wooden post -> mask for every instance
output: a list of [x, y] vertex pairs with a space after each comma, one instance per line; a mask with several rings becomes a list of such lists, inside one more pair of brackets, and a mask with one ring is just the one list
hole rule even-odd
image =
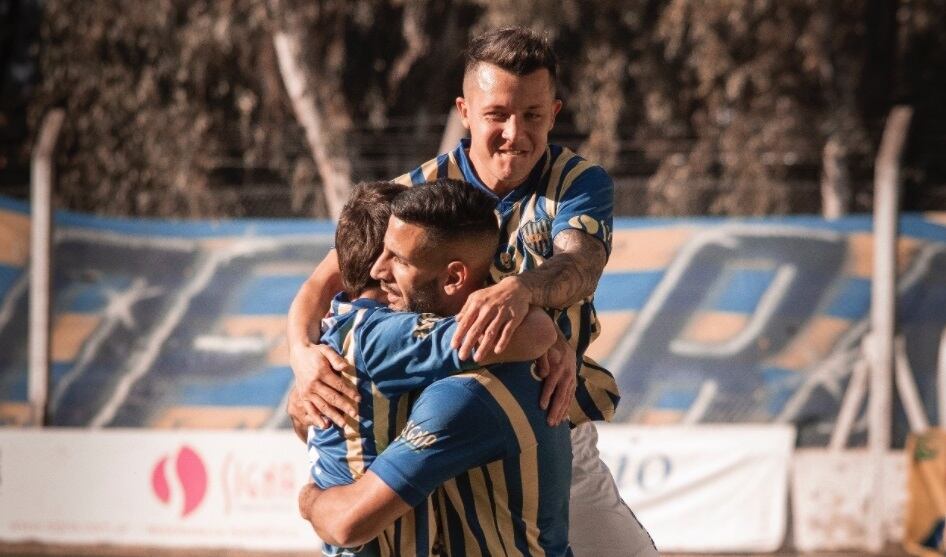
[[38, 427], [45, 425], [49, 385], [51, 262], [52, 215], [51, 193], [54, 171], [54, 159], [55, 146], [64, 117], [63, 109], [55, 109], [45, 116], [31, 160], [31, 219], [28, 370], [28, 398], [30, 406], [30, 426]]
[[846, 165], [846, 152], [841, 139], [838, 133], [833, 133], [824, 146], [822, 154], [822, 172], [821, 183], [822, 205], [822, 215], [825, 219], [834, 220], [847, 214], [850, 203], [851, 195], [849, 175]]
[[871, 351], [871, 369], [869, 407], [869, 452], [872, 463], [872, 491], [874, 495], [869, 511], [867, 549], [875, 553], [881, 552], [886, 542], [884, 515], [885, 510], [883, 461], [890, 447], [892, 378], [894, 351], [896, 288], [896, 252], [899, 202], [900, 160], [912, 116], [912, 108], [898, 105], [891, 112], [887, 120], [880, 149], [875, 162], [874, 226], [874, 252], [870, 318], [874, 345]]

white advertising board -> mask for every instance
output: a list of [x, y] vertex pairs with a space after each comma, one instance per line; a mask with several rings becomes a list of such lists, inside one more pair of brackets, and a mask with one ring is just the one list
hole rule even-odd
[[304, 445], [289, 432], [215, 432], [132, 430], [0, 430], [0, 540], [11, 542], [33, 540], [47, 543], [68, 544], [106, 543], [172, 547], [222, 547], [261, 550], [317, 550], [321, 546], [311, 527], [298, 516], [297, 493], [307, 480], [308, 464]]
[[773, 552], [782, 545], [786, 531], [788, 476], [795, 435], [794, 427], [781, 425], [647, 426], [600, 425], [599, 430], [599, 448], [603, 460], [611, 469], [623, 497], [642, 523], [649, 530], [660, 552]]
[[[871, 457], [865, 449], [834, 451], [823, 449], [801, 449], [795, 453], [792, 476], [792, 495], [793, 527], [795, 546], [802, 551], [837, 551], [862, 549], [867, 547], [870, 524], [867, 509], [877, 494], [873, 493], [873, 474]], [[903, 538], [906, 497], [907, 457], [903, 450], [889, 453], [884, 461], [884, 516], [885, 536], [888, 541], [899, 541]]]

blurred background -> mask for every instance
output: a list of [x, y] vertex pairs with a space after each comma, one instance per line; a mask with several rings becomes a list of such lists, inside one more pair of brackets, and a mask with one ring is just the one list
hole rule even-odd
[[[946, 207], [946, 172], [942, 156], [946, 132], [942, 93], [946, 85], [946, 6], [940, 1], [602, 1], [480, 0], [458, 1], [221, 1], [3, 0], [0, 71], [0, 193], [25, 198], [29, 155], [42, 117], [54, 106], [67, 110], [57, 156], [57, 207], [112, 215], [177, 217], [328, 216], [320, 183], [333, 171], [352, 181], [396, 176], [428, 158], [437, 150], [460, 83], [463, 50], [471, 33], [506, 24], [525, 24], [548, 32], [563, 63], [559, 91], [566, 105], [551, 138], [604, 165], [616, 180], [618, 215], [753, 215], [821, 212], [820, 185], [824, 179], [841, 183], [845, 211], [870, 210], [873, 161], [887, 113], [895, 103], [908, 103], [916, 112], [904, 169], [906, 211]], [[282, 81], [289, 65], [307, 75], [328, 157], [317, 164]], [[283, 32], [299, 48], [293, 60], [280, 60], [273, 38]]]
[[[616, 183], [614, 249], [595, 297], [603, 332], [588, 353], [616, 374], [623, 398], [614, 425], [602, 427], [600, 449], [626, 498], [662, 549], [685, 552], [898, 551], [890, 543], [920, 543], [945, 515], [914, 470], [911, 437], [946, 421], [946, 2], [933, 0], [626, 0], [306, 1], [297, 0], [0, 0], [0, 426], [0, 528], [0, 552], [153, 552], [305, 551], [315, 542], [295, 517], [294, 497], [307, 465], [283, 410], [290, 382], [284, 320], [294, 293], [333, 243], [332, 217], [356, 181], [396, 177], [456, 144], [463, 131], [451, 109], [461, 86], [463, 49], [472, 35], [506, 24], [525, 25], [547, 33], [561, 59], [559, 95], [566, 103], [549, 138], [606, 167]], [[52, 207], [47, 383], [39, 416], [30, 375], [30, 279], [38, 218]], [[881, 444], [868, 448], [872, 429], [868, 398], [880, 369], [893, 386]], [[51, 205], [33, 194], [44, 133], [50, 138]], [[872, 316], [880, 290], [888, 293], [890, 330], [878, 332]], [[878, 196], [883, 169], [894, 172], [885, 201]], [[878, 160], [883, 142], [899, 147], [884, 167]], [[895, 276], [878, 284], [877, 265], [885, 260]], [[87, 479], [80, 490], [62, 470], [80, 470]], [[872, 351], [873, 342], [888, 348], [885, 366]], [[872, 213], [897, 224], [882, 234]], [[946, 457], [931, 476], [946, 484]]]

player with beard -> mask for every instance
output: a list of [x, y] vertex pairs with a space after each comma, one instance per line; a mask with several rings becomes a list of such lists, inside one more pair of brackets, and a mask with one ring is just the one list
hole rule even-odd
[[[495, 240], [496, 226], [491, 199], [461, 183], [428, 185], [412, 194], [415, 205], [425, 203], [424, 216], [447, 215], [451, 223], [452, 239], [411, 245], [402, 244], [386, 253], [398, 253], [378, 262], [380, 269], [399, 257], [417, 262], [413, 269], [446, 269], [446, 274], [429, 273], [382, 285], [368, 274], [381, 252], [392, 200], [404, 187], [395, 183], [381, 182], [358, 185], [342, 213], [335, 233], [345, 290], [332, 301], [332, 315], [324, 320], [322, 340], [353, 364], [344, 377], [362, 394], [357, 419], [349, 419], [344, 426], [308, 431], [309, 453], [318, 456], [312, 468], [313, 485], [322, 490], [358, 481], [403, 428], [410, 431], [405, 420], [419, 390], [446, 376], [481, 367], [473, 361], [462, 361], [449, 343], [456, 329], [456, 320], [438, 318], [430, 312], [454, 310], [446, 299], [482, 285]], [[377, 516], [371, 513], [374, 538], [370, 541], [329, 530], [323, 552], [332, 555], [431, 555], [437, 534], [435, 523], [450, 524], [434, 518], [432, 502], [425, 495], [404, 492], [402, 500], [411, 502], [411, 509], [388, 524], [374, 521]], [[555, 339], [554, 325], [544, 311], [535, 307], [515, 334], [506, 351], [486, 356], [483, 363], [533, 360], [545, 352]], [[538, 515], [528, 523], [546, 530], [561, 530], [567, 526], [567, 477], [559, 486], [559, 512], [540, 521]], [[534, 383], [528, 364], [497, 366], [492, 372], [522, 374], [522, 379], [508, 378], [504, 381]], [[567, 473], [571, 462], [560, 438], [555, 461]], [[427, 236], [398, 234], [399, 228], [391, 237], [425, 240]], [[417, 312], [393, 312], [384, 305], [390, 295], [393, 308]], [[297, 433], [306, 436], [305, 426], [294, 420]], [[465, 442], [463, 436], [453, 428], [455, 443]], [[465, 414], [480, 423], [491, 417]], [[455, 250], [467, 256], [457, 260], [450, 252]], [[542, 496], [555, 500], [547, 487]], [[407, 435], [416, 445], [418, 436]], [[433, 191], [434, 196], [423, 196], [424, 191]], [[407, 284], [407, 293], [396, 285]], [[402, 214], [410, 216], [401, 202]], [[449, 508], [448, 501], [437, 508]], [[466, 469], [454, 468], [457, 475]]]
[[[444, 177], [461, 179], [494, 197], [500, 220], [500, 242], [488, 277], [493, 285], [473, 294], [457, 316], [459, 325], [452, 343], [466, 359], [477, 346], [476, 357], [504, 348], [532, 305], [547, 307], [559, 330], [559, 338], [539, 368], [546, 380], [540, 401], [553, 425], [567, 416], [573, 426], [572, 544], [581, 555], [655, 555], [654, 543], [621, 498], [611, 474], [598, 456], [596, 429], [591, 421], [611, 419], [619, 397], [614, 377], [583, 354], [600, 331], [592, 297], [610, 252], [614, 185], [605, 170], [567, 149], [547, 142], [562, 102], [556, 96], [557, 59], [546, 39], [527, 29], [506, 27], [474, 38], [467, 52], [462, 94], [455, 103], [470, 136], [450, 152], [440, 155], [397, 180], [407, 185]], [[337, 286], [337, 263], [331, 253], [300, 290], [289, 312], [290, 361], [305, 402], [297, 418], [326, 425], [325, 415], [337, 423], [354, 413], [356, 394], [332, 369], [343, 370], [347, 363], [330, 349], [309, 341]]]

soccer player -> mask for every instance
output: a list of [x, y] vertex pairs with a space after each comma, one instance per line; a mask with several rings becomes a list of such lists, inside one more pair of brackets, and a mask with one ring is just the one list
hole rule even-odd
[[[458, 327], [453, 342], [464, 359], [477, 347], [475, 358], [504, 347], [532, 304], [548, 308], [561, 334], [538, 372], [546, 378], [539, 402], [553, 425], [567, 415], [572, 424], [573, 464], [571, 502], [571, 542], [578, 555], [651, 555], [657, 553], [649, 536], [624, 503], [597, 450], [597, 433], [591, 421], [611, 418], [619, 398], [613, 376], [583, 356], [588, 344], [600, 333], [592, 298], [610, 250], [614, 185], [604, 170], [563, 147], [548, 144], [548, 134], [563, 103], [555, 97], [556, 57], [545, 39], [524, 28], [506, 28], [480, 35], [468, 47], [462, 94], [455, 103], [471, 138], [397, 180], [408, 185], [440, 177], [462, 179], [494, 196], [500, 217], [500, 241], [490, 273], [491, 286], [472, 294], [457, 317]], [[358, 396], [337, 373], [347, 362], [327, 347], [312, 343], [320, 316], [326, 312], [332, 295], [339, 289], [336, 255], [331, 252], [301, 288], [289, 311], [290, 362], [305, 401], [297, 412], [303, 421], [326, 425], [325, 417], [342, 424], [345, 414], [356, 415], [354, 401]]]
[[[382, 530], [415, 507], [415, 522], [435, 520], [423, 514], [430, 494], [438, 489], [435, 507], [443, 545], [449, 555], [483, 555], [570, 556], [567, 534], [571, 461], [569, 433], [566, 425], [550, 426], [538, 404], [542, 382], [527, 363], [501, 364], [439, 379], [417, 395], [401, 434], [352, 483], [324, 489], [318, 478], [300, 493], [300, 510], [324, 540], [338, 547], [354, 547], [361, 552], [381, 550], [379, 554], [400, 554], [397, 532], [387, 537]], [[372, 388], [390, 387], [386, 378], [407, 375], [395, 382], [416, 382], [413, 367], [427, 367], [427, 359], [452, 359], [455, 366], [463, 365], [449, 344], [457, 321], [434, 316], [458, 312], [470, 293], [483, 286], [495, 248], [498, 229], [490, 196], [459, 181], [444, 180], [412, 188], [395, 198], [381, 256], [370, 271], [395, 307], [430, 313], [392, 312], [377, 302], [363, 298], [353, 301], [351, 310], [334, 318], [323, 339], [343, 344], [343, 355], [357, 364], [359, 372], [378, 380]], [[555, 340], [554, 326], [543, 310], [531, 311], [519, 331], [531, 328], [530, 341], [538, 346], [519, 352], [518, 357], [531, 358], [543, 353]], [[386, 424], [395, 417], [395, 410], [383, 404], [374, 408], [374, 420]], [[347, 459], [325, 465], [349, 467], [362, 464], [349, 452]], [[516, 334], [510, 344], [528, 346]], [[483, 358], [487, 362], [504, 356], [490, 353]], [[340, 250], [342, 269], [346, 270], [344, 251]]]
[[[392, 199], [406, 187], [389, 181], [357, 185], [341, 214], [335, 233], [344, 290], [332, 302], [332, 316], [323, 320], [324, 333], [321, 340], [354, 364], [346, 378], [362, 394], [358, 420], [351, 419], [343, 426], [305, 432], [305, 425], [294, 421], [295, 430], [305, 439], [307, 432], [309, 449], [319, 457], [313, 468], [313, 482], [322, 489], [351, 483], [364, 475], [376, 457], [403, 428], [412, 398], [409, 393], [423, 388], [438, 379], [480, 366], [471, 360], [460, 361], [456, 350], [449, 346], [456, 324], [455, 319], [439, 319], [429, 314], [394, 312], [386, 307], [388, 299], [376, 279], [369, 277], [370, 269], [381, 254]], [[425, 501], [386, 529], [357, 555], [429, 555], [435, 538], [429, 501]], [[494, 250], [496, 224], [492, 214], [493, 201], [481, 193], [472, 199], [480, 201], [480, 215], [486, 214], [485, 224], [468, 215], [453, 219], [451, 232], [460, 238], [444, 245], [462, 255], [488, 262]], [[505, 351], [487, 355], [484, 363], [504, 361], [532, 361], [544, 354], [556, 337], [551, 319], [540, 308], [533, 308]], [[419, 299], [408, 306], [419, 311], [451, 309], [431, 303], [430, 284], [417, 289]], [[433, 252], [421, 254], [431, 263], [454, 261], [446, 266], [448, 273], [461, 262], [448, 253]], [[454, 184], [437, 191], [436, 199], [453, 191], [470, 194], [466, 184]], [[464, 280], [463, 289], [482, 286], [483, 280]], [[325, 547], [326, 554], [339, 554], [341, 547]], [[480, 276], [488, 272], [488, 263], [475, 270]], [[518, 372], [528, 376], [530, 370], [519, 365]], [[477, 228], [485, 228], [486, 245], [480, 241], [484, 233]], [[458, 208], [469, 209], [469, 201]]]

